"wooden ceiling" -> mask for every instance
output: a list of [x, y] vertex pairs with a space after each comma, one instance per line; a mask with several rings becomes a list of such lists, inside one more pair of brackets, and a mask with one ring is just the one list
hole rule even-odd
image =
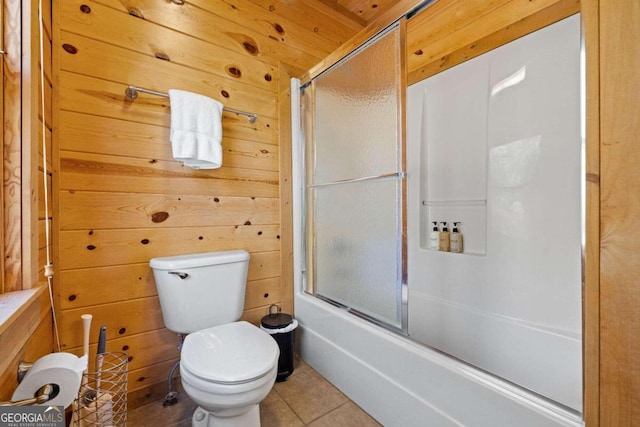
[[320, 0], [323, 2], [331, 6], [354, 19], [359, 19], [365, 25], [369, 23], [382, 13], [399, 1], [395, 0]]

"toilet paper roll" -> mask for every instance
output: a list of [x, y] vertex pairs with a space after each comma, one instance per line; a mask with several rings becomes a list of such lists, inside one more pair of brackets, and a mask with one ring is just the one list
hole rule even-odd
[[35, 397], [36, 392], [44, 385], [49, 384], [57, 385], [59, 388], [59, 394], [42, 405], [53, 406], [61, 405], [66, 408], [72, 403], [78, 392], [80, 385], [83, 371], [87, 366], [87, 356], [78, 357], [72, 354], [60, 352], [62, 353], [53, 353], [43, 356], [35, 362], [15, 391], [12, 397], [13, 401], [31, 398]]

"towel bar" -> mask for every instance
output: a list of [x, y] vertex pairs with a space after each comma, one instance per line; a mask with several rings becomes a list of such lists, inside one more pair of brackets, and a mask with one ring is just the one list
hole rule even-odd
[[[125, 91], [125, 95], [130, 99], [136, 99], [138, 96], [138, 92], [140, 92], [162, 97], [168, 98], [170, 96], [168, 94], [152, 90], [141, 88], [131, 85], [129, 85]], [[229, 112], [234, 113], [241, 115], [247, 116], [248, 122], [254, 124], [258, 116], [256, 114], [242, 111], [226, 107], [224, 107], [224, 110]]]

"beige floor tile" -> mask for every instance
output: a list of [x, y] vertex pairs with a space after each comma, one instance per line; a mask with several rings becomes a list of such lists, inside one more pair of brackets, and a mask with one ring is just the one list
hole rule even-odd
[[[296, 427], [308, 425], [329, 427], [354, 426], [360, 427], [379, 426], [374, 420], [295, 354], [294, 363], [294, 371], [286, 381], [276, 384], [270, 393], [260, 405], [260, 414], [262, 427]], [[128, 425], [134, 427], [190, 427], [191, 417], [196, 406], [182, 390], [178, 382], [179, 393], [177, 405], [163, 408], [162, 400], [128, 411]]]
[[338, 408], [310, 423], [308, 427], [378, 427], [382, 426], [353, 402], [349, 401]]
[[294, 369], [294, 373], [284, 382], [276, 383], [274, 388], [282, 398], [292, 408], [295, 413], [304, 423], [308, 423], [333, 410], [348, 401], [348, 398], [311, 368], [305, 368], [301, 367], [298, 371]]
[[270, 393], [260, 404], [260, 413], [261, 427], [299, 427], [304, 425], [303, 423], [276, 391], [272, 389]]

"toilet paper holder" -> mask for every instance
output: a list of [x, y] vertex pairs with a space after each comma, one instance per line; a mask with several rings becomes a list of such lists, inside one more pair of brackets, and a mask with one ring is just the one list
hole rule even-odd
[[[37, 390], [33, 398], [19, 400], [17, 401], [0, 401], [0, 406], [25, 406], [37, 404], [42, 404], [52, 399], [57, 396], [60, 390], [58, 385], [53, 384], [45, 384]], [[29, 369], [35, 364], [32, 362], [21, 361], [18, 366], [17, 377], [19, 383], [21, 383]]]
[[59, 386], [52, 384], [45, 384], [36, 391], [35, 397], [16, 401], [0, 401], [0, 406], [25, 406], [37, 404], [42, 404], [56, 397], [60, 390]]
[[33, 362], [29, 362], [21, 361], [18, 366], [17, 377], [18, 383], [21, 383], [29, 369], [31, 369], [31, 366], [32, 368], [34, 364]]

